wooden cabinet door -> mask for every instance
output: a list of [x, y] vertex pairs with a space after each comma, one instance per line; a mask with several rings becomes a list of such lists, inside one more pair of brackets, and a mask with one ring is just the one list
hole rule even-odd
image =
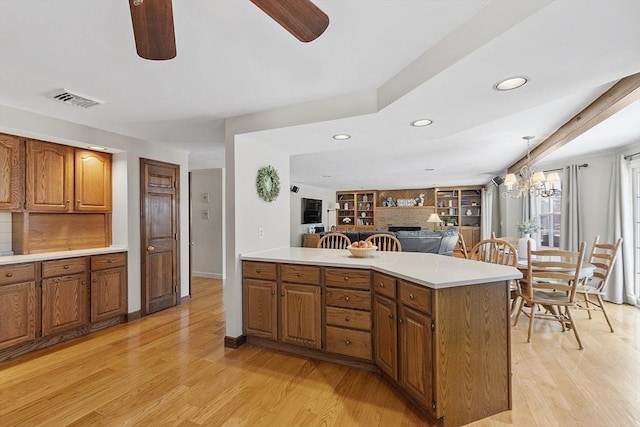
[[0, 134], [0, 211], [10, 211], [21, 210], [23, 199], [23, 174], [22, 161], [23, 157], [22, 144], [18, 137], [4, 134]]
[[73, 147], [33, 140], [27, 140], [26, 151], [26, 209], [33, 211], [69, 211], [73, 209], [71, 202], [73, 198]]
[[27, 342], [35, 339], [35, 320], [36, 298], [35, 281], [0, 286], [0, 349], [7, 348], [18, 344]]
[[433, 348], [432, 339], [431, 318], [425, 315], [401, 305], [399, 306], [400, 314], [400, 382], [403, 388], [417, 401], [425, 408], [433, 408]]
[[374, 299], [373, 313], [374, 317], [374, 359], [377, 366], [388, 375], [397, 381], [398, 377], [397, 354], [397, 310], [395, 301], [386, 298], [375, 294]]
[[88, 322], [87, 277], [86, 273], [82, 273], [65, 276], [42, 279], [42, 328], [43, 336], [52, 335], [70, 329], [76, 328], [84, 325]]
[[273, 281], [245, 278], [243, 281], [243, 331], [246, 335], [250, 335], [269, 339], [273, 340], [277, 340], [277, 283]]
[[112, 204], [111, 187], [111, 154], [85, 150], [75, 149], [75, 211], [103, 212], [110, 212]]
[[321, 295], [319, 286], [287, 283], [282, 283], [280, 289], [280, 296], [281, 300], [280, 307], [281, 313], [280, 336], [281, 341], [287, 343], [307, 347], [320, 349], [322, 344], [321, 335]]
[[91, 322], [106, 320], [110, 318], [121, 316], [127, 313], [127, 271], [125, 267], [95, 271], [91, 273]]

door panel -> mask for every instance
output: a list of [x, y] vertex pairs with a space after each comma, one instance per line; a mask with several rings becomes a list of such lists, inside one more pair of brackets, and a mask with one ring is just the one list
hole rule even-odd
[[146, 314], [152, 313], [177, 304], [179, 292], [178, 251], [178, 198], [179, 166], [145, 159], [141, 159], [142, 236], [143, 288], [143, 306]]

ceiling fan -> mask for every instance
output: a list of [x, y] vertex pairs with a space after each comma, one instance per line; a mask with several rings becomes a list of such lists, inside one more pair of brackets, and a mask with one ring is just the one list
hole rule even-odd
[[[172, 0], [129, 0], [131, 14], [137, 53], [142, 58], [152, 60], [167, 60], [176, 57], [176, 49], [172, 7]], [[329, 23], [329, 17], [310, 0], [249, 0], [302, 42], [309, 42], [314, 40], [324, 32]]]

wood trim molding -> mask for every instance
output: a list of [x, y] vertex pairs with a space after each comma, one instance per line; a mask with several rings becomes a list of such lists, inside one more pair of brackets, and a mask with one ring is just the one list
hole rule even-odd
[[[535, 164], [545, 157], [618, 112], [640, 98], [640, 72], [622, 79], [584, 109], [564, 124], [550, 136], [531, 151], [530, 155], [531, 163]], [[527, 162], [526, 155], [508, 168], [508, 173], [517, 173]]]
[[239, 335], [241, 336], [235, 337], [225, 336], [224, 341], [224, 347], [229, 348], [236, 349], [247, 342], [247, 337], [243, 335]]
[[142, 318], [142, 314], [141, 310], [137, 310], [139, 311], [132, 312], [127, 314], [126, 317], [126, 321], [129, 322], [141, 319]]

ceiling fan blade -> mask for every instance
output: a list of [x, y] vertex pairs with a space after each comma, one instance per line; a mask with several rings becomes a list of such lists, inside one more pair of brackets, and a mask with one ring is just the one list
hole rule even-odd
[[137, 53], [141, 58], [152, 60], [168, 60], [176, 57], [176, 49], [174, 28], [172, 6], [172, 0], [129, 0], [132, 21]]
[[309, 42], [314, 40], [318, 37], [325, 31], [329, 24], [329, 17], [313, 3], [309, 0], [250, 0], [253, 3], [299, 40], [303, 42]]

